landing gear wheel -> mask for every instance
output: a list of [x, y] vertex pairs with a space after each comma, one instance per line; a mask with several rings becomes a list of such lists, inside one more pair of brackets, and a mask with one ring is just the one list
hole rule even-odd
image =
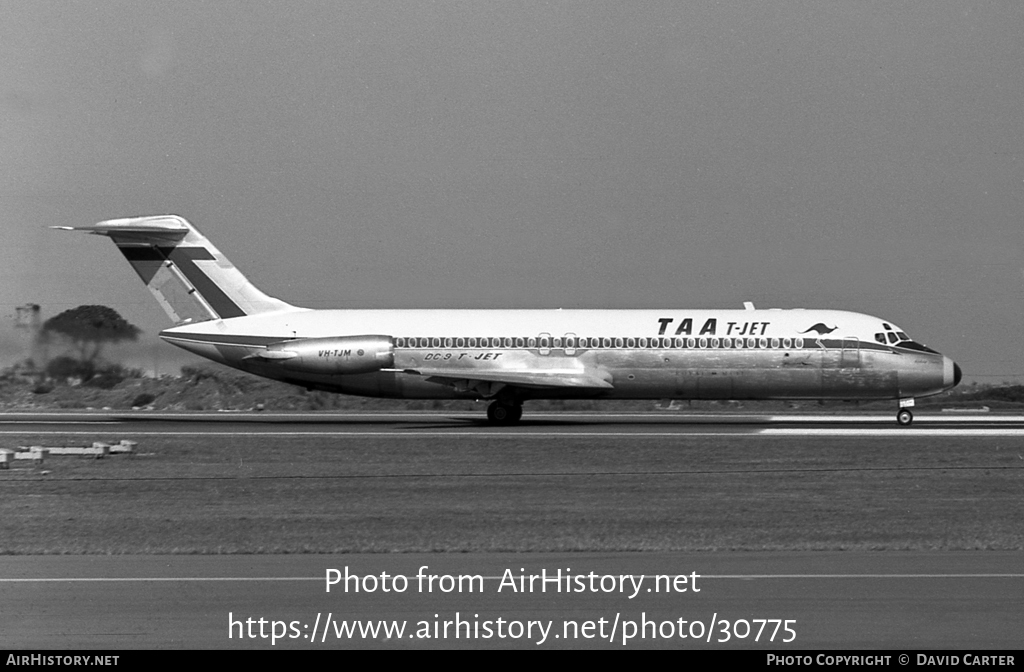
[[518, 422], [522, 415], [522, 406], [519, 404], [510, 404], [496, 401], [488, 406], [487, 413], [488, 421], [493, 424], [500, 425], [510, 425]]
[[908, 426], [912, 423], [913, 419], [913, 415], [911, 411], [906, 409], [903, 409], [898, 412], [897, 417], [897, 423], [901, 426]]

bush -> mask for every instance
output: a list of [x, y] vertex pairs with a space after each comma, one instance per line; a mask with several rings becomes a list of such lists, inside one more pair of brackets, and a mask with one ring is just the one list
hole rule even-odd
[[61, 380], [66, 380], [72, 378], [79, 378], [84, 381], [92, 377], [95, 372], [93, 365], [89, 362], [83, 362], [68, 356], [61, 356], [55, 358], [48, 363], [46, 367], [46, 373], [52, 377]]
[[125, 379], [125, 369], [117, 364], [109, 366], [94, 373], [92, 377], [86, 380], [83, 384], [90, 387], [110, 390]]
[[147, 406], [151, 404], [156, 400], [156, 396], [150, 393], [140, 393], [131, 403], [131, 407], [142, 407]]
[[992, 389], [986, 391], [989, 398], [1003, 401], [1018, 402], [1024, 401], [1024, 386], [1018, 385], [1006, 385]]

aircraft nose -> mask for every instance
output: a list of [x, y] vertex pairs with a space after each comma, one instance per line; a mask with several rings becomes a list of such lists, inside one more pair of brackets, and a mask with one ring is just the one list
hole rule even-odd
[[958, 364], [948, 357], [943, 356], [943, 361], [944, 385], [947, 389], [957, 386], [961, 382], [962, 376], [962, 372]]

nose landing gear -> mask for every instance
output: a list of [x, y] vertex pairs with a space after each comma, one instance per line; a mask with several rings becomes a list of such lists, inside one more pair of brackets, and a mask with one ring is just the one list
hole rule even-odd
[[499, 400], [492, 403], [488, 406], [487, 413], [488, 420], [491, 424], [498, 425], [511, 425], [516, 423], [522, 418], [522, 403], [503, 401]]
[[909, 426], [913, 421], [913, 414], [910, 409], [910, 408], [914, 406], [914, 398], [904, 398], [899, 400], [900, 409], [898, 412], [896, 417], [898, 425], [903, 426]]

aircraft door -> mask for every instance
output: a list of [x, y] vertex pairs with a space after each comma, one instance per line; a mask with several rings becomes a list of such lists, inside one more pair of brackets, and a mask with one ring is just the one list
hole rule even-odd
[[856, 338], [844, 338], [840, 360], [840, 368], [860, 368], [860, 355], [859, 340]]
[[538, 351], [540, 355], [545, 356], [550, 354], [551, 343], [552, 339], [550, 333], [546, 332], [543, 332], [538, 335], [537, 343], [538, 341]]

